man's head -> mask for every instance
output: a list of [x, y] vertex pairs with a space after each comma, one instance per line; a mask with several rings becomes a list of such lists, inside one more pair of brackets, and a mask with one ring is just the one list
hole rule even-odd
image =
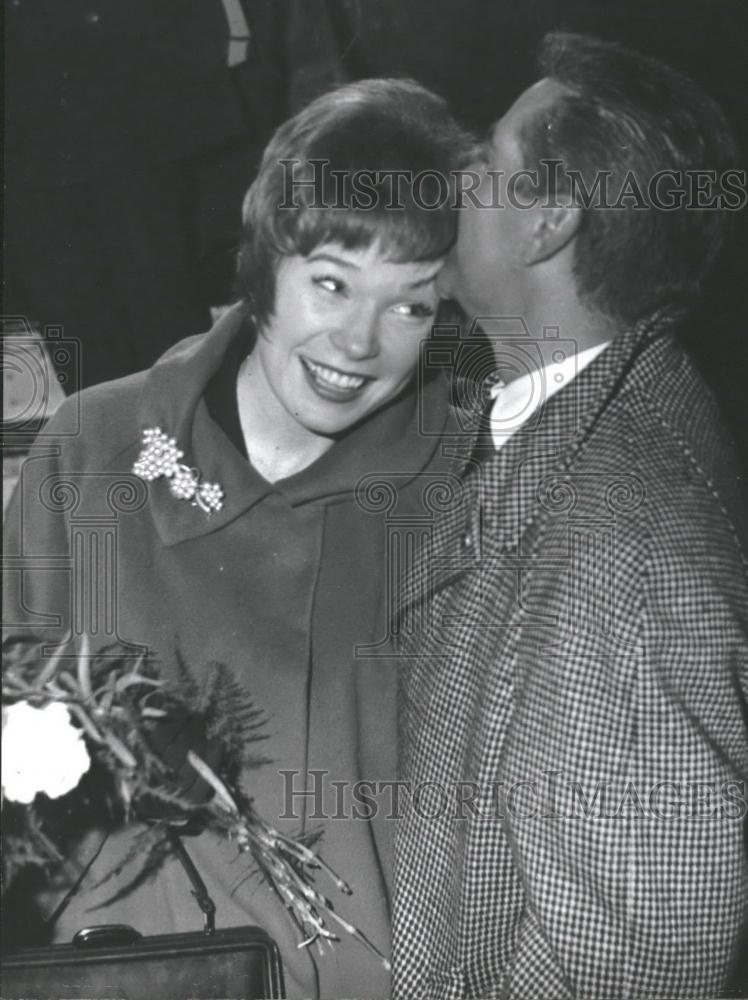
[[[555, 33], [544, 38], [538, 62], [544, 79], [524, 92], [492, 130], [481, 154], [489, 173], [479, 189], [480, 201], [502, 207], [471, 206], [462, 211], [458, 245], [443, 282], [472, 314], [526, 315], [538, 293], [558, 293], [561, 276], [585, 308], [625, 325], [663, 306], [684, 304], [693, 297], [719, 251], [729, 224], [729, 213], [718, 206], [724, 172], [736, 167], [737, 155], [726, 120], [717, 105], [692, 81], [657, 61], [614, 44], [579, 35]], [[504, 171], [504, 176], [491, 178], [489, 170]]]

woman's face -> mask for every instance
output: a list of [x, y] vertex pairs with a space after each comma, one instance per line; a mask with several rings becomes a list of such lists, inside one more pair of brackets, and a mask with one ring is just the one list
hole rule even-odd
[[259, 334], [252, 356], [253, 367], [269, 392], [263, 394], [287, 428], [327, 436], [337, 435], [384, 405], [405, 387], [416, 370], [421, 343], [429, 334], [438, 302], [435, 280], [443, 262], [401, 263], [389, 262], [377, 247], [349, 251], [338, 244], [323, 244], [306, 257], [297, 255], [282, 257], [277, 273], [274, 313]]

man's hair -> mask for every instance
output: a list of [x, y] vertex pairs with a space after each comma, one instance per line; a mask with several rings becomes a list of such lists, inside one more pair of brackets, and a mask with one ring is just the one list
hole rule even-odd
[[[265, 151], [257, 177], [244, 200], [242, 238], [238, 258], [238, 290], [248, 303], [257, 324], [262, 327], [274, 310], [277, 265], [284, 255], [308, 255], [321, 243], [336, 242], [348, 249], [364, 249], [376, 244], [391, 262], [436, 260], [448, 251], [456, 238], [456, 217], [451, 190], [453, 171], [462, 161], [469, 139], [450, 114], [444, 100], [412, 80], [372, 79], [345, 85], [321, 96], [277, 130]], [[414, 189], [406, 177], [399, 181], [396, 171], [406, 171], [410, 178], [422, 177]], [[356, 178], [367, 187], [357, 196], [352, 184]]]
[[[676, 177], [663, 176], [671, 185], [686, 185], [694, 171], [715, 170], [718, 179], [737, 164], [737, 153], [727, 121], [717, 104], [691, 80], [661, 62], [616, 44], [577, 34], [557, 32], [547, 35], [541, 43], [538, 62], [542, 75], [556, 80], [570, 90], [524, 128], [521, 139], [527, 166], [550, 178], [554, 173], [541, 161], [560, 161], [560, 185], [570, 190], [569, 170], [578, 172], [588, 193], [604, 171], [609, 171], [609, 196], [615, 201], [629, 177], [646, 193], [651, 180], [662, 171], [676, 171]], [[729, 228], [730, 216], [723, 208], [657, 207], [636, 208], [630, 203], [619, 209], [599, 207], [594, 202], [582, 208], [582, 222], [575, 241], [574, 270], [579, 293], [590, 306], [628, 324], [661, 307], [685, 304], [694, 296], [717, 255]]]

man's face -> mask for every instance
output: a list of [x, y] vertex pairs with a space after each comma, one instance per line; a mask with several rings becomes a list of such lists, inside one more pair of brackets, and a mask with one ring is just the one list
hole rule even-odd
[[523, 260], [523, 249], [533, 223], [533, 211], [518, 206], [528, 203], [528, 195], [518, 173], [526, 166], [520, 139], [524, 126], [552, 104], [565, 90], [561, 84], [545, 78], [524, 92], [491, 130], [468, 169], [480, 175], [480, 182], [473, 195], [462, 195], [457, 242], [440, 277], [438, 286], [442, 295], [457, 299], [469, 317], [498, 317], [524, 315], [528, 291], [527, 285], [527, 267]]

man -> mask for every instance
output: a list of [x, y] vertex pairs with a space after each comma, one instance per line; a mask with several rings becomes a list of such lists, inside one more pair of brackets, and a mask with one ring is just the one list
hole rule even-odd
[[708, 392], [673, 337], [674, 323], [718, 253], [735, 196], [735, 152], [721, 111], [691, 82], [650, 58], [583, 36], [554, 35], [545, 40], [541, 60], [543, 79], [522, 95], [491, 132], [464, 187], [459, 239], [443, 274], [444, 292], [457, 299], [493, 342], [495, 376], [488, 422], [492, 454], [482, 462], [475, 432], [452, 448], [462, 479], [449, 510], [436, 518], [429, 551], [401, 589], [398, 625], [402, 658], [401, 777], [410, 796], [395, 835], [394, 990], [396, 998], [600, 998], [716, 996], [734, 978], [748, 885], [744, 838], [748, 765], [748, 581], [744, 554], [746, 527], [730, 445]]

